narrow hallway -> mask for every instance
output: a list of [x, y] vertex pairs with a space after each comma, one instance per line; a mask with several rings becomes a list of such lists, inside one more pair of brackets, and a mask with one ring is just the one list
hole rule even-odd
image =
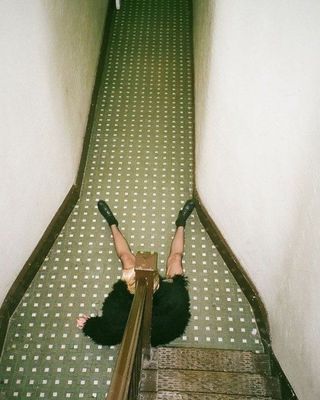
[[[109, 202], [133, 251], [143, 250], [159, 252], [158, 269], [164, 274], [166, 257], [175, 228], [174, 222], [178, 211], [187, 199], [192, 196], [194, 167], [194, 137], [192, 25], [192, 2], [188, 0], [160, 0], [156, 2], [145, 0], [124, 0], [120, 11], [114, 11], [110, 39], [91, 138], [89, 152], [80, 199], [38, 273], [11, 319], [0, 366], [0, 399], [67, 399], [92, 398], [103, 399], [110, 381], [118, 347], [103, 348], [94, 344], [76, 328], [75, 320], [79, 313], [98, 313], [105, 297], [121, 274], [121, 266], [115, 254], [108, 226], [97, 211], [96, 203], [100, 198]], [[263, 353], [263, 348], [253, 313], [247, 300], [223, 261], [194, 212], [187, 223], [184, 265], [190, 284], [192, 319], [184, 336], [171, 344], [176, 346], [244, 350]]]

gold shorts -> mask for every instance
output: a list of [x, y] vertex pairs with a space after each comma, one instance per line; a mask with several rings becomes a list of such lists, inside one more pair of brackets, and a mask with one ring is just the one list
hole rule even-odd
[[[123, 269], [122, 274], [121, 280], [126, 282], [127, 286], [128, 289], [131, 294], [134, 294], [135, 292], [135, 270], [133, 266], [132, 268], [128, 269]], [[158, 290], [159, 287], [159, 283], [160, 279], [159, 280], [159, 275], [158, 273], [154, 280], [153, 294], [154, 293]]]

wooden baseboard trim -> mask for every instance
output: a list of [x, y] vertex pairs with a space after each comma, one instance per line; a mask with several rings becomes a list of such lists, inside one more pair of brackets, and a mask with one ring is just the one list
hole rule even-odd
[[270, 359], [271, 367], [271, 371], [272, 375], [278, 377], [280, 384], [282, 399], [287, 400], [298, 400], [298, 398], [294, 392], [294, 391], [280, 365], [276, 357], [273, 352], [272, 348], [270, 347], [269, 355]]
[[0, 354], [1, 354], [10, 318], [21, 300], [30, 284], [38, 271], [44, 260], [59, 234], [79, 197], [79, 188], [73, 185], [68, 194], [44, 233], [39, 242], [17, 277], [10, 289], [0, 309]]
[[281, 388], [282, 398], [288, 400], [298, 400], [276, 357], [272, 351], [270, 333], [266, 309], [263, 304], [253, 283], [247, 275], [237, 258], [203, 205], [196, 189], [194, 191], [194, 197], [196, 204], [196, 209], [201, 222], [219, 252], [247, 298], [253, 310], [264, 346], [265, 352], [269, 354], [272, 371], [272, 375], [278, 377]]
[[217, 249], [239, 285], [249, 302], [254, 312], [261, 337], [266, 352], [270, 346], [270, 333], [266, 309], [263, 304], [253, 283], [248, 276], [230, 247], [227, 243], [217, 226], [212, 219], [203, 205], [196, 189], [194, 191], [194, 198], [196, 202], [196, 207], [198, 215], [202, 224], [206, 230]]
[[13, 313], [39, 269], [57, 237], [65, 224], [80, 195], [80, 191], [82, 184], [89, 147], [96, 105], [97, 103], [99, 89], [103, 74], [103, 69], [108, 51], [108, 46], [111, 26], [113, 21], [115, 10], [114, 2], [110, 0], [108, 7], [104, 29], [104, 34], [101, 47], [94, 88], [93, 90], [87, 125], [83, 145], [82, 153], [75, 184], [70, 190], [62, 204], [43, 235], [35, 249], [25, 264], [9, 291], [0, 309], [0, 355], [2, 352], [9, 321]]
[[100, 89], [103, 76], [104, 65], [105, 65], [108, 54], [110, 39], [110, 35], [111, 29], [115, 15], [116, 10], [114, 1], [109, 0], [108, 8], [106, 18], [103, 37], [101, 46], [99, 59], [96, 74], [95, 82], [93, 90], [87, 124], [86, 131], [84, 138], [83, 147], [77, 176], [76, 181], [76, 186], [81, 187], [84, 175], [86, 163], [88, 155], [92, 129], [93, 125], [95, 112], [98, 99], [99, 89]]

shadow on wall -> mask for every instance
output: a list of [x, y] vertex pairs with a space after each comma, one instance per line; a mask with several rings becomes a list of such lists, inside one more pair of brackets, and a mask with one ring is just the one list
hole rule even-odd
[[[95, 79], [92, 62], [94, 61], [96, 70], [98, 63], [98, 59], [103, 31], [106, 12], [108, 5], [108, 1], [94, 1], [94, 8], [89, 0], [67, 1], [60, 0], [47, 3], [47, 7], [41, 9], [48, 28], [48, 43], [50, 43], [50, 54], [48, 54], [48, 66], [51, 70], [50, 92], [54, 98], [56, 93], [63, 93], [62, 101], [53, 103], [58, 109], [57, 114], [63, 116], [67, 129], [63, 132], [57, 132], [58, 135], [67, 135], [73, 147], [80, 150], [85, 131], [90, 103], [83, 101], [83, 93], [90, 93], [90, 101]], [[78, 167], [79, 157], [74, 162]], [[78, 156], [79, 151], [73, 153]]]
[[2, 146], [3, 154], [0, 158], [1, 210], [2, 219], [0, 229], [0, 233], [3, 238], [0, 245], [0, 304], [31, 254], [73, 185], [77, 174], [90, 106], [108, 2], [101, 0], [93, 2], [89, 0], [44, 2], [39, 0], [28, 3], [8, 2], [0, 2], [1, 29], [5, 34], [0, 36], [0, 46], [2, 50], [0, 68], [1, 76], [6, 77], [1, 81], [0, 106], [2, 111], [1, 131], [6, 133], [3, 137]]
[[193, 38], [194, 59], [197, 60], [197, 78], [194, 83], [195, 97], [197, 99], [196, 104], [195, 122], [197, 134], [201, 135], [204, 130], [203, 125], [205, 122], [207, 114], [210, 112], [207, 105], [207, 99], [209, 87], [208, 80], [212, 65], [212, 49], [214, 25], [214, 21], [215, 1], [199, 1], [193, 8], [193, 24], [198, 27], [198, 29], [194, 29]]

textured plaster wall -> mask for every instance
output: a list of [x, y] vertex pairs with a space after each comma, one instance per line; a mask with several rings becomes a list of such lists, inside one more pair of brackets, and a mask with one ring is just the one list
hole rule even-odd
[[0, 180], [1, 184], [0, 199], [1, 222], [0, 227], [0, 304], [26, 261], [32, 252], [75, 180], [80, 158], [102, 37], [107, 5], [107, 0], [58, 0], [52, 1], [36, 0], [25, 2], [14, 0], [5, 0], [0, 2], [0, 114], [0, 133], [1, 137], [0, 156]]
[[258, 289], [269, 315], [273, 348], [280, 363], [300, 400], [320, 399], [319, 373], [320, 369], [320, 322], [319, 315], [320, 293], [320, 126], [320, 1], [246, 0], [239, 2], [231, 0], [195, 0], [194, 5], [195, 90], [196, 118], [196, 176], [198, 192], [205, 206]]

